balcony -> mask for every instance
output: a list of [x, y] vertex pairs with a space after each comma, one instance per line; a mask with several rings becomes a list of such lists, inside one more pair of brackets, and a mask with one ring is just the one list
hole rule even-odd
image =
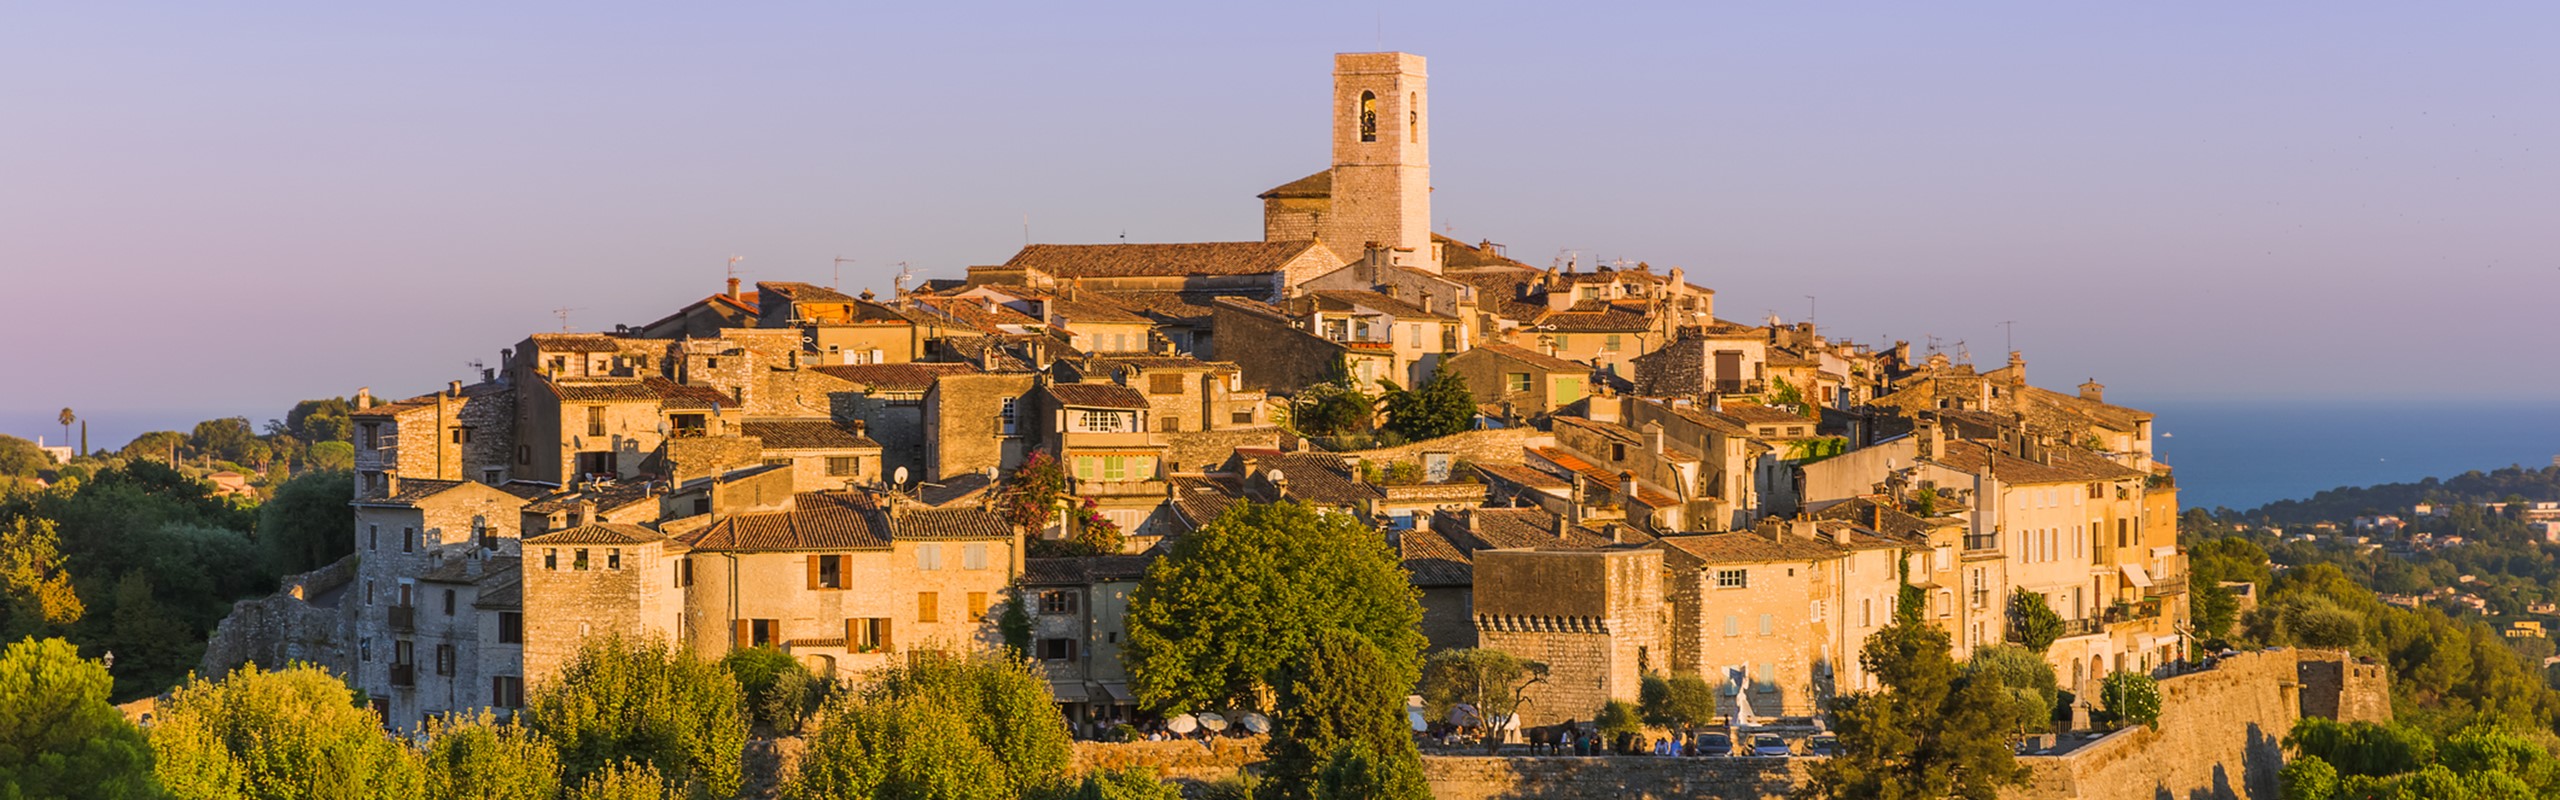
[[2100, 632], [2101, 620], [2094, 618], [2083, 618], [2079, 619], [2067, 619], [2063, 621], [2063, 637], [2090, 635], [2094, 635]]
[[2170, 595], [2184, 594], [2189, 591], [2189, 578], [2185, 575], [2165, 578], [2159, 577], [2153, 578], [2153, 585], [2144, 589], [2144, 594], [2148, 597], [2158, 597]]
[[1967, 551], [1995, 551], [1999, 549], [1998, 534], [1989, 534], [1969, 535], [1962, 537], [1962, 548]]
[[1111, 432], [1068, 429], [1060, 434], [1061, 449], [1098, 448], [1125, 449], [1162, 447], [1165, 443], [1157, 433], [1145, 431], [1125, 431]]
[[415, 624], [415, 607], [408, 605], [393, 605], [386, 609], [387, 625], [394, 630], [406, 632], [414, 630]]
[[390, 668], [390, 682], [393, 687], [414, 687], [416, 683], [416, 666], [412, 664], [392, 664]]
[[1132, 496], [1162, 498], [1170, 494], [1166, 481], [1147, 479], [1121, 480], [1093, 480], [1077, 479], [1072, 482], [1071, 493], [1079, 497], [1128, 497]]

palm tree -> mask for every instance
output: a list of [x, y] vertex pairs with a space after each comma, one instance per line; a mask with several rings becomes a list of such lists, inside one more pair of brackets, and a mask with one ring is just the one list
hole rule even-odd
[[58, 420], [65, 430], [63, 442], [67, 445], [71, 444], [70, 427], [78, 420], [72, 408], [65, 407], [61, 410], [58, 416]]

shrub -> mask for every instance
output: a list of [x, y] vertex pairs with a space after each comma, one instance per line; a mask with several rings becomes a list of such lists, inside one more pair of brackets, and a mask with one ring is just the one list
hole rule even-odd
[[738, 681], [718, 664], [702, 661], [658, 641], [638, 642], [613, 635], [589, 639], [558, 679], [544, 686], [529, 703], [525, 715], [532, 728], [550, 738], [560, 750], [565, 779], [574, 786], [625, 761], [643, 764], [669, 783], [688, 787], [696, 796], [725, 797], [735, 795], [742, 781], [741, 761], [749, 727]]

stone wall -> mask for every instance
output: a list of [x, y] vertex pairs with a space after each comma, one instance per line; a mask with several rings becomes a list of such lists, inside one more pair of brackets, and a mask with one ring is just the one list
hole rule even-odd
[[1398, 461], [1418, 461], [1424, 452], [1446, 452], [1454, 454], [1455, 458], [1476, 463], [1493, 463], [1516, 464], [1523, 462], [1523, 448], [1555, 445], [1555, 438], [1552, 434], [1529, 427], [1516, 427], [1468, 431], [1443, 437], [1390, 447], [1344, 453], [1381, 464]]
[[1209, 782], [1238, 773], [1264, 760], [1263, 749], [1268, 737], [1226, 739], [1113, 743], [1081, 741], [1075, 743], [1071, 772], [1081, 773], [1099, 769], [1112, 769], [1140, 766], [1152, 767], [1161, 778], [1181, 782]]
[[1806, 780], [1805, 760], [1777, 758], [1534, 757], [1487, 757], [1425, 756], [1424, 772], [1435, 800], [1665, 800], [1672, 798], [1716, 798], [1720, 800], [1781, 800]]
[[277, 669], [294, 662], [314, 663], [342, 676], [350, 674], [355, 662], [347, 644], [354, 639], [351, 603], [345, 602], [347, 590], [354, 581], [358, 559], [352, 554], [318, 570], [285, 577], [275, 595], [239, 601], [211, 635], [197, 672], [207, 679], [219, 679], [242, 664], [256, 663], [265, 669]]

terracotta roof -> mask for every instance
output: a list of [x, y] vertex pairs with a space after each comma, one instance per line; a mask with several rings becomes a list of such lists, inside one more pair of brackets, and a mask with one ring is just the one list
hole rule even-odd
[[1234, 364], [1227, 362], [1206, 362], [1190, 356], [1160, 356], [1102, 355], [1093, 357], [1088, 360], [1098, 367], [1129, 367], [1141, 370], [1209, 370], [1232, 371], [1238, 368]]
[[1013, 331], [1003, 326], [1042, 326], [1042, 321], [1000, 303], [988, 303], [976, 298], [920, 297], [915, 299], [919, 305], [949, 319], [955, 324], [986, 333], [1009, 333]]
[[1110, 299], [1134, 312], [1161, 323], [1198, 324], [1207, 322], [1212, 315], [1215, 293], [1180, 292], [1116, 291], [1107, 293]]
[[717, 521], [700, 530], [685, 535], [679, 539], [696, 551], [749, 551], [833, 549], [886, 549], [891, 544], [884, 520], [872, 510], [850, 504], [824, 503], [802, 503], [789, 511], [735, 515]]
[[582, 403], [623, 402], [653, 402], [660, 399], [659, 393], [638, 382], [582, 383], [564, 383], [555, 381], [551, 384], [562, 401]]
[[1339, 456], [1326, 453], [1260, 451], [1259, 457], [1267, 481], [1267, 471], [1272, 468], [1282, 469], [1287, 485], [1284, 492], [1288, 498], [1317, 503], [1336, 505], [1349, 505], [1382, 497], [1381, 493], [1373, 486], [1352, 480], [1347, 463]]
[[528, 337], [540, 352], [616, 352], [621, 348], [616, 337], [600, 334], [575, 333], [536, 333]]
[[876, 390], [901, 390], [922, 391], [930, 387], [937, 378], [943, 375], [973, 373], [980, 371], [975, 364], [917, 362], [907, 363], [852, 365], [832, 365], [811, 367], [813, 371]]
[[1276, 242], [1227, 242], [1081, 245], [1039, 244], [1026, 246], [1004, 264], [1008, 268], [1037, 270], [1058, 277], [1116, 277], [1210, 275], [1241, 275], [1278, 272], [1286, 264], [1317, 245], [1312, 240]]
[[802, 282], [758, 282], [756, 286], [760, 293], [770, 292], [789, 302], [855, 303], [858, 299], [830, 288]]
[[1151, 319], [1119, 304], [1107, 296], [1098, 296], [1094, 293], [1080, 293], [1072, 299], [1051, 294], [1044, 300], [1046, 310], [1052, 319], [1062, 318], [1067, 325], [1079, 322], [1110, 323], [1150, 323]]
[[[1619, 476], [1559, 448], [1553, 447], [1540, 447], [1530, 451], [1557, 466], [1583, 474], [1590, 483], [1590, 488], [1596, 491], [1616, 492], [1620, 484]], [[1639, 485], [1636, 494], [1636, 501], [1655, 508], [1664, 508], [1676, 505], [1678, 500], [1657, 490]]]
[[557, 490], [552, 494], [529, 503], [523, 510], [528, 513], [550, 514], [578, 507], [582, 501], [591, 503], [601, 512], [627, 506], [654, 496], [652, 484], [646, 480], [608, 484], [591, 489], [573, 489]]
[[1555, 372], [1586, 374], [1592, 371], [1591, 366], [1506, 343], [1486, 342], [1475, 346], [1474, 350], [1480, 350], [1525, 364], [1534, 368]]
[[1541, 273], [1524, 268], [1519, 269], [1497, 268], [1462, 270], [1453, 266], [1442, 274], [1447, 279], [1463, 282], [1476, 287], [1478, 308], [1501, 318], [1523, 323], [1531, 322], [1548, 312], [1542, 293], [1530, 293], [1525, 290]]
[[1689, 534], [1660, 537], [1658, 543], [1680, 550], [1711, 564], [1815, 561], [1835, 558], [1847, 551], [1836, 544], [1789, 533], [1773, 536], [1763, 531], [1732, 531], [1719, 533]]
[[1401, 319], [1430, 319], [1445, 320], [1453, 318], [1430, 311], [1418, 305], [1374, 291], [1324, 290], [1309, 292], [1304, 296], [1316, 298], [1319, 310], [1348, 310], [1354, 307], [1363, 307]]
[[389, 495], [377, 498], [359, 498], [356, 502], [362, 505], [410, 505], [458, 487], [466, 482], [428, 479], [403, 478], [397, 481], [395, 491]]
[[660, 532], [637, 525], [614, 523], [591, 524], [547, 533], [523, 539], [523, 545], [583, 544], [638, 544], [658, 541], [666, 538]]
[[1506, 267], [1534, 271], [1529, 265], [1494, 252], [1492, 241], [1483, 241], [1471, 245], [1434, 232], [1432, 240], [1442, 245], [1444, 269], [1470, 269], [1484, 267]]
[[1259, 199], [1294, 199], [1329, 198], [1331, 191], [1331, 170], [1326, 169], [1276, 187], [1258, 195]]
[[734, 407], [738, 405], [730, 396], [712, 388], [682, 384], [663, 378], [651, 376], [643, 379], [645, 386], [658, 394], [664, 408], [721, 408]]
[[972, 498], [991, 487], [993, 483], [984, 472], [973, 472], [957, 475], [939, 482], [922, 482], [917, 487], [918, 500], [928, 506], [944, 506]]
[[1175, 476], [1169, 479], [1176, 491], [1174, 505], [1182, 516], [1193, 526], [1204, 525], [1216, 519], [1238, 500], [1238, 490], [1231, 479], [1211, 476]]
[[[1589, 527], [1578, 525], [1568, 526], [1564, 535], [1559, 537], [1553, 528], [1559, 516], [1541, 508], [1476, 508], [1453, 512], [1446, 521], [1435, 518], [1435, 525], [1445, 525], [1449, 529], [1442, 532], [1457, 546], [1469, 553], [1482, 549], [1565, 547], [1576, 549], [1596, 549], [1618, 544], [1606, 534]], [[1637, 542], [1650, 541], [1650, 536]]]
[[829, 420], [814, 419], [810, 420], [788, 420], [748, 421], [740, 424], [741, 435], [759, 438], [766, 449], [880, 449], [880, 443]]
[[1547, 472], [1518, 465], [1474, 463], [1474, 468], [1494, 479], [1532, 488], [1569, 488], [1570, 481]]
[[1888, 535], [1906, 538], [1925, 538], [1927, 534], [1938, 526], [1926, 518], [1905, 512], [1894, 504], [1871, 497], [1854, 497], [1828, 504], [1811, 514], [1814, 519], [1845, 522]]
[[904, 508], [896, 515], [893, 537], [903, 539], [1009, 539], [1012, 534], [1009, 524], [997, 514], [970, 507], [951, 508]]
[[1115, 384], [1099, 383], [1052, 383], [1045, 389], [1065, 407], [1133, 409], [1147, 409], [1149, 405], [1144, 395], [1133, 389]]
[[2124, 466], [2102, 456], [2084, 452], [2068, 445], [2048, 448], [2048, 461], [2041, 462], [2019, 458], [1997, 450], [1986, 443], [1973, 441], [1949, 441], [1933, 461], [1962, 472], [1979, 473], [1987, 466], [1994, 477], [2006, 484], [2082, 483], [2121, 480], [2146, 477], [2144, 473]]
[[1428, 528], [1417, 528], [1399, 533], [1398, 545], [1402, 567], [1409, 573], [1409, 581], [1413, 586], [1430, 587], [1466, 587], [1472, 584], [1472, 564], [1469, 555], [1459, 549], [1442, 534]]
[[1548, 314], [1529, 327], [1533, 330], [1567, 333], [1582, 332], [1643, 332], [1652, 329], [1651, 315], [1639, 304], [1592, 301], [1583, 301], [1565, 310]]

